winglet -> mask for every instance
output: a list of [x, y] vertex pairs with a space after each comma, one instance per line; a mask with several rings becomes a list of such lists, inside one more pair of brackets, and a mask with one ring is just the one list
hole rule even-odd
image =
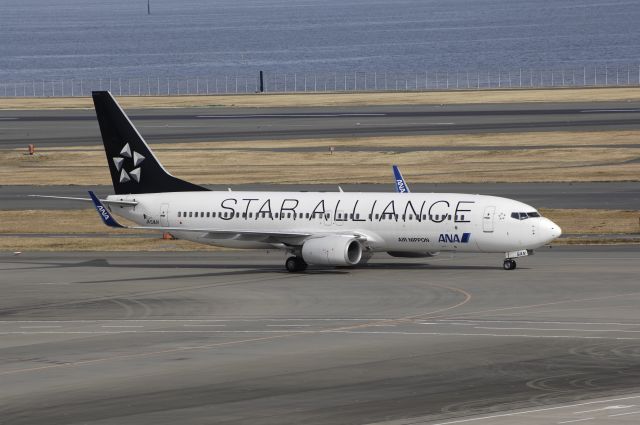
[[93, 202], [96, 209], [105, 225], [116, 228], [121, 228], [125, 227], [118, 223], [92, 191], [88, 191], [89, 194]]
[[410, 191], [404, 180], [404, 179], [399, 169], [396, 165], [393, 165], [393, 171], [395, 178], [396, 188], [396, 192], [401, 193], [409, 193]]

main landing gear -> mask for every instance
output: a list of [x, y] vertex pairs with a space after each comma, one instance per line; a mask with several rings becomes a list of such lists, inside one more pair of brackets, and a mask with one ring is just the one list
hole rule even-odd
[[307, 269], [307, 264], [301, 257], [297, 257], [293, 256], [286, 259], [285, 266], [288, 272], [301, 272]]
[[503, 268], [506, 270], [512, 270], [516, 269], [517, 265], [516, 261], [512, 259], [505, 259], [503, 264]]

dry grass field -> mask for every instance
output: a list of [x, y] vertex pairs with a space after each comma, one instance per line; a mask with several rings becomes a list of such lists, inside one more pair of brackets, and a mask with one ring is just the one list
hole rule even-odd
[[[445, 104], [488, 103], [566, 102], [619, 101], [640, 101], [640, 88], [578, 88], [524, 89], [434, 91], [422, 92], [382, 92], [348, 93], [252, 94], [234, 95], [161, 96], [119, 96], [119, 101], [124, 108], [218, 107], [277, 107], [332, 106], [384, 105]], [[67, 98], [0, 98], [0, 109], [47, 109], [94, 108], [89, 97]]]
[[[389, 167], [393, 164], [400, 165], [407, 180], [416, 183], [477, 182], [634, 181], [640, 176], [640, 148], [627, 145], [638, 144], [640, 131], [611, 131], [607, 132], [564, 132], [463, 135], [440, 135], [289, 140], [285, 141], [243, 141], [218, 143], [164, 144], [153, 146], [158, 158], [174, 175], [200, 184], [257, 183], [381, 183], [389, 181]], [[9, 185], [28, 185], [71, 184], [86, 185], [111, 183], [103, 150], [98, 146], [94, 148], [64, 148], [42, 149], [32, 156], [26, 154], [24, 150], [0, 150], [0, 182]], [[291, 152], [275, 150], [290, 147], [318, 148], [314, 151]], [[423, 150], [431, 147], [468, 147], [470, 150]], [[363, 146], [380, 150], [358, 150]], [[335, 146], [334, 154], [330, 154], [329, 146]], [[500, 146], [509, 146], [510, 150], [499, 150]], [[486, 149], [472, 149], [482, 146]]]

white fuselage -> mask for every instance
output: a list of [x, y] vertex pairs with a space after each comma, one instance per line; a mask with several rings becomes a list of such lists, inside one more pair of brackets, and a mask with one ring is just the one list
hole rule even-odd
[[547, 218], [537, 216], [537, 211], [532, 207], [520, 202], [505, 198], [470, 194], [420, 193], [401, 194], [396, 193], [252, 192], [186, 192], [108, 196], [109, 200], [138, 201], [136, 207], [112, 206], [111, 211], [144, 226], [159, 226], [207, 229], [214, 231], [230, 231], [229, 235], [212, 237], [206, 230], [199, 232], [172, 230], [173, 234], [180, 238], [213, 245], [240, 248], [287, 248], [281, 244], [252, 240], [233, 234], [234, 230], [246, 232], [297, 232], [315, 235], [353, 233], [364, 236], [369, 251], [388, 251], [420, 253], [442, 251], [483, 252], [504, 252], [537, 248], [550, 242], [561, 234], [560, 228]]

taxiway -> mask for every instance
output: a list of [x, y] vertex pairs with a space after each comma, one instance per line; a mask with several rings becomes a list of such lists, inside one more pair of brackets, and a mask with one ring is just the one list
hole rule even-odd
[[312, 269], [303, 275], [283, 272], [283, 254], [255, 252], [192, 253], [31, 253], [0, 258], [0, 422], [10, 424], [163, 424], [242, 423], [265, 424], [301, 423], [310, 424], [458, 424], [561, 424], [576, 420], [597, 424], [637, 423], [640, 418], [640, 300], [638, 246], [543, 249], [532, 257], [520, 260], [517, 271], [502, 271], [500, 256], [467, 255], [443, 256], [422, 260], [399, 260], [380, 255], [367, 267], [359, 269]]

